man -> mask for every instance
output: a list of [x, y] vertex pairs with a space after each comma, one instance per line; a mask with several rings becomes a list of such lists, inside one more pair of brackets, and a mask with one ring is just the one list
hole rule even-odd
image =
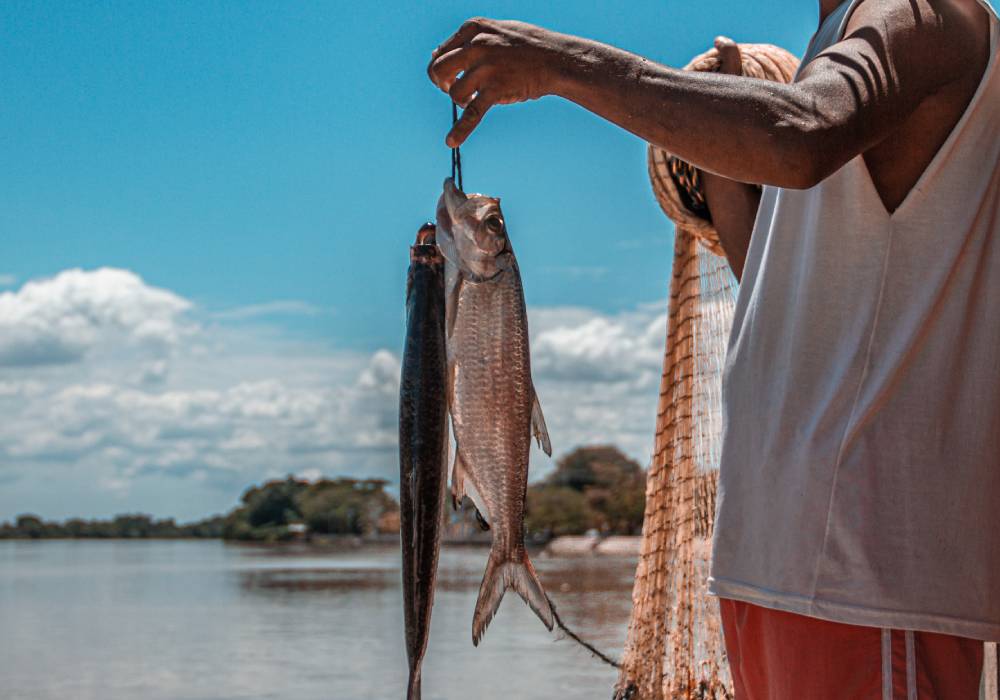
[[[782, 85], [727, 75], [679, 72], [610, 46], [516, 22], [471, 19], [434, 52], [428, 73], [465, 111], [446, 139], [451, 147], [462, 143], [492, 106], [552, 95], [564, 97], [706, 170], [706, 196], [731, 264], [742, 279], [724, 380], [725, 428], [710, 590], [720, 597], [728, 656], [740, 698], [977, 698], [983, 640], [1000, 640], [1000, 537], [991, 525], [1000, 507], [1000, 84], [997, 15], [984, 0], [820, 0], [821, 23], [794, 84]], [[763, 196], [744, 182], [765, 184]]]

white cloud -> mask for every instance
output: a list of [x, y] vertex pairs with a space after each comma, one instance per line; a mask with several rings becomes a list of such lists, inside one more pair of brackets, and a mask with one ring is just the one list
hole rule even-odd
[[[94, 271], [68, 270], [48, 279], [27, 282], [19, 291], [0, 293], [0, 480], [33, 481], [40, 489], [83, 481], [93, 493], [112, 493], [131, 509], [129, 497], [143, 480], [172, 478], [200, 489], [218, 488], [221, 504], [229, 503], [247, 485], [274, 473], [347, 474], [392, 477], [395, 472], [395, 396], [398, 390], [399, 360], [387, 349], [370, 354], [330, 350], [325, 346], [282, 338], [274, 327], [218, 323], [202, 327], [190, 319], [199, 312], [192, 303], [172, 292], [150, 286], [132, 272], [102, 268]], [[176, 504], [162, 503], [158, 510], [175, 513]], [[87, 494], [66, 493], [63, 498], [70, 503]], [[4, 508], [31, 508], [31, 503], [18, 503]]]
[[17, 276], [9, 273], [0, 273], [0, 286], [12, 286], [16, 284], [17, 280]]
[[[535, 309], [529, 319], [532, 335], [532, 364], [535, 383], [546, 418], [556, 456], [584, 444], [615, 443], [644, 466], [648, 461], [652, 446], [656, 406], [666, 333], [666, 305], [664, 301], [613, 314], [603, 314], [590, 309], [575, 307]], [[538, 477], [551, 467], [540, 454], [532, 455], [541, 469], [531, 468]]]
[[[270, 468], [291, 472], [324, 467], [328, 472], [351, 471], [343, 457], [353, 452], [388, 452], [395, 448], [393, 425], [389, 425], [396, 395], [384, 386], [372, 387], [360, 379], [345, 386], [298, 386], [279, 378], [256, 378], [222, 389], [187, 388], [151, 391], [126, 385], [91, 383], [54, 387], [38, 396], [0, 429], [0, 450], [9, 461], [58, 460], [105, 469], [113, 464], [116, 479], [159, 473], [186, 476], [198, 470], [225, 484], [236, 482], [238, 488]], [[382, 351], [366, 365], [358, 361], [358, 377], [367, 378], [393, 357]]]
[[367, 366], [358, 379], [358, 385], [377, 394], [388, 395], [394, 395], [398, 392], [401, 367], [399, 359], [389, 351], [384, 349], [374, 352]]
[[99, 343], [123, 342], [132, 347], [161, 354], [178, 342], [187, 329], [183, 316], [192, 304], [173, 293], [147, 285], [135, 274], [124, 270], [103, 268], [93, 271], [67, 270], [52, 278], [26, 282], [19, 290], [0, 293], [0, 366], [63, 364], [78, 362]]
[[[150, 286], [130, 271], [105, 269], [92, 271], [70, 270], [0, 295], [0, 482], [0, 520], [24, 509], [43, 509], [45, 515], [63, 515], [31, 504], [32, 489], [66, 491], [56, 508], [118, 498], [116, 509], [144, 509], [166, 515], [186, 513], [184, 503], [206, 492], [216, 493], [192, 517], [210, 508], [226, 509], [248, 484], [291, 473], [308, 477], [348, 475], [397, 479], [397, 401], [400, 366], [398, 352], [384, 348], [368, 353], [339, 350], [282, 336], [274, 326], [217, 321], [203, 326], [191, 320], [205, 314], [178, 294]], [[530, 310], [534, 376], [557, 456], [581, 444], [613, 441], [645, 464], [650, 451], [665, 330], [664, 307], [655, 305], [609, 315], [578, 307], [538, 308]], [[539, 478], [552, 466], [538, 451], [533, 455], [532, 475]], [[85, 504], [77, 514], [94, 514]]]
[[533, 328], [532, 360], [535, 372], [547, 378], [574, 381], [615, 382], [628, 381], [647, 382], [658, 378], [662, 360], [666, 329], [666, 312], [651, 307], [610, 315], [579, 309], [568, 309], [562, 313], [557, 310], [548, 310], [543, 317], [537, 318], [539, 329]]

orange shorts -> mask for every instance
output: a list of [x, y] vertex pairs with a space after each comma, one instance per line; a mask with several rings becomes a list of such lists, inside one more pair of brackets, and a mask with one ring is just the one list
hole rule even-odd
[[725, 642], [737, 700], [914, 700], [978, 700], [983, 662], [983, 642], [944, 634], [890, 630], [837, 623], [766, 608], [723, 598], [720, 602]]

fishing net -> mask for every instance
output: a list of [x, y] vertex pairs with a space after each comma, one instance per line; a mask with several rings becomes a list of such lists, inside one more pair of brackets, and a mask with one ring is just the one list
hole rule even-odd
[[[633, 592], [633, 609], [615, 697], [621, 700], [733, 698], [731, 679], [725, 658], [717, 600], [706, 594], [722, 429], [721, 378], [737, 285], [726, 260], [715, 229], [698, 206], [697, 172], [659, 148], [650, 147], [648, 165], [655, 195], [665, 213], [675, 222], [674, 260], [670, 288], [667, 337], [657, 416], [654, 450], [647, 480], [643, 537]], [[798, 60], [775, 45], [740, 45], [744, 75], [783, 82], [792, 80]], [[722, 62], [716, 49], [696, 57], [685, 69], [719, 71]]]

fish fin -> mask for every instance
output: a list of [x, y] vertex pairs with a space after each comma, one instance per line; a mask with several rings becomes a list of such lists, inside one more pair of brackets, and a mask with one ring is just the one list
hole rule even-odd
[[476, 515], [477, 523], [482, 530], [487, 531], [491, 529], [490, 522], [490, 514], [478, 492], [474, 484], [468, 482], [465, 487], [465, 494], [473, 504], [476, 510]]
[[410, 670], [408, 682], [407, 694], [406, 696], [407, 700], [421, 700], [421, 679], [420, 668]]
[[457, 511], [465, 495], [465, 476], [464, 463], [460, 456], [460, 452], [456, 449], [454, 458], [452, 464], [450, 479], [451, 483], [451, 495], [453, 506]]
[[464, 498], [468, 497], [476, 509], [476, 516], [479, 527], [483, 530], [489, 530], [488, 512], [485, 508], [479, 493], [471, 479], [467, 481], [468, 475], [467, 468], [461, 456], [461, 451], [456, 448], [455, 459], [453, 463], [451, 477], [451, 494], [453, 507], [458, 510]]
[[450, 433], [455, 443], [455, 448], [457, 452], [457, 441], [454, 411], [455, 401], [454, 402], [455, 394], [454, 392], [457, 374], [457, 364], [450, 356], [447, 360], [445, 383], [445, 398], [447, 407], [447, 411], [450, 418]]
[[[441, 481], [441, 486], [446, 498], [450, 493], [448, 482], [451, 473], [450, 469], [451, 459], [451, 449], [450, 430], [446, 422], [446, 426], [444, 432], [444, 444], [441, 464], [444, 470], [444, 477]], [[443, 515], [448, 514], [445, 506]]]
[[554, 625], [554, 615], [543, 588], [527, 555], [520, 561], [503, 560], [498, 551], [493, 548], [489, 558], [474, 613], [472, 634], [474, 646], [477, 646], [490, 622], [495, 615], [506, 590], [511, 587], [516, 591], [551, 632]]
[[551, 444], [544, 418], [537, 394], [532, 386], [533, 400], [531, 419], [532, 430], [538, 444], [547, 456], [551, 456], [552, 452]]
[[489, 531], [491, 528], [489, 524], [483, 516], [478, 508], [475, 509], [475, 514], [477, 521], [477, 523], [482, 531]]

